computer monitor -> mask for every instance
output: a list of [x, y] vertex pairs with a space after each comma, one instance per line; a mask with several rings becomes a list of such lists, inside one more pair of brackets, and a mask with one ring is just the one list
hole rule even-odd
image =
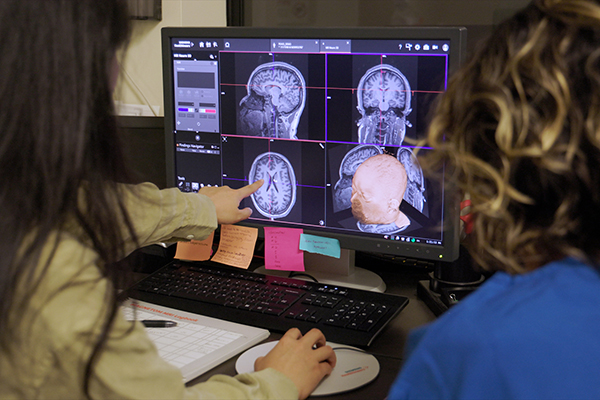
[[[327, 256], [316, 262], [323, 274], [340, 277], [343, 284], [360, 287], [371, 279], [370, 273], [352, 268], [354, 251], [376, 252], [426, 260], [453, 261], [458, 257], [459, 229], [458, 204], [443, 183], [431, 180], [424, 174], [417, 157], [429, 149], [416, 150], [417, 141], [424, 137], [436, 97], [445, 90], [450, 75], [465, 56], [466, 29], [456, 27], [332, 28], [196, 28], [178, 27], [162, 29], [167, 185], [194, 192], [206, 185], [226, 185], [236, 188], [264, 178], [264, 186], [241, 205], [253, 208], [253, 216], [242, 224], [299, 228], [305, 233], [338, 239], [344, 252], [340, 262]], [[371, 289], [381, 290], [380, 283], [366, 284]], [[307, 269], [314, 256], [306, 254]]]

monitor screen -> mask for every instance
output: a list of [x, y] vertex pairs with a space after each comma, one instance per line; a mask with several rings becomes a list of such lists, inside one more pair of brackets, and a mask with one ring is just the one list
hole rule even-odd
[[429, 260], [453, 261], [458, 255], [458, 209], [444, 184], [430, 180], [423, 172], [418, 157], [429, 149], [416, 149], [417, 141], [424, 137], [435, 98], [445, 90], [449, 76], [465, 56], [465, 28], [428, 27], [368, 28], [163, 28], [162, 33], [164, 71], [167, 184], [185, 191], [196, 191], [207, 185], [239, 187], [264, 178], [264, 185], [241, 205], [253, 208], [252, 217], [243, 224], [300, 228], [306, 233], [338, 239], [342, 248]]

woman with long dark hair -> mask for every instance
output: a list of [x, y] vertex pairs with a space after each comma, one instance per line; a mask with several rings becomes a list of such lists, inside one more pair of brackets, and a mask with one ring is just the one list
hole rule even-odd
[[491, 37], [482, 44], [469, 63], [452, 78], [438, 108], [429, 130], [428, 143], [437, 150], [427, 155], [422, 165], [435, 170], [444, 164], [449, 179], [472, 203], [473, 227], [464, 242], [478, 266], [495, 274], [476, 291], [454, 306], [431, 325], [414, 333], [409, 341], [409, 355], [390, 394], [389, 399], [600, 399], [600, 308], [598, 301], [600, 282], [600, 3], [596, 0], [534, 0], [524, 9], [497, 27]]
[[235, 190], [226, 187], [202, 189], [199, 194], [181, 192], [176, 189], [159, 190], [152, 184], [131, 185], [119, 143], [112, 104], [112, 92], [118, 71], [117, 52], [127, 43], [129, 32], [126, 0], [1, 0], [0, 5], [0, 36], [3, 40], [0, 56], [0, 367], [0, 398], [154, 398], [291, 398], [306, 397], [335, 364], [335, 356], [318, 330], [302, 336], [298, 330], [290, 330], [271, 353], [257, 363], [258, 372], [234, 377], [218, 376], [194, 387], [185, 388], [179, 371], [161, 359], [140, 324], [127, 322], [119, 311], [118, 288], [124, 287], [124, 273], [114, 264], [138, 247], [171, 239], [207, 237], [220, 223], [233, 223], [249, 217], [251, 210], [238, 208], [241, 200], [260, 188], [261, 182]]

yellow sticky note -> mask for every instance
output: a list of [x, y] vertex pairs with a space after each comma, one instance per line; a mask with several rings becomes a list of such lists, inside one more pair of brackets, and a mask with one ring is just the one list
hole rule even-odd
[[234, 225], [222, 225], [221, 230], [219, 247], [212, 259], [213, 261], [240, 268], [247, 269], [252, 261], [255, 246], [258, 235], [258, 230], [257, 228]]
[[173, 258], [194, 261], [204, 261], [209, 259], [212, 253], [212, 248], [214, 236], [214, 232], [212, 232], [210, 236], [204, 240], [200, 241], [196, 240], [192, 240], [188, 242], [181, 241], [177, 243], [176, 253]]

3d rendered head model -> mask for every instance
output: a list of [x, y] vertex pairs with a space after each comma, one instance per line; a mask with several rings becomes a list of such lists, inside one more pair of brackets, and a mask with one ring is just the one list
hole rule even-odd
[[272, 219], [283, 218], [289, 214], [296, 202], [296, 179], [294, 170], [292, 165], [286, 157], [281, 154], [274, 152], [266, 152], [256, 157], [252, 164], [249, 176], [249, 184], [264, 178], [264, 185], [250, 196], [252, 201], [258, 212], [264, 216]]
[[372, 156], [383, 153], [383, 150], [379, 146], [373, 145], [359, 145], [348, 151], [342, 160], [339, 167], [339, 179], [334, 186], [333, 197], [333, 202], [334, 212], [336, 212], [351, 208], [352, 180], [355, 172], [359, 165]]
[[352, 214], [360, 224], [377, 225], [384, 225], [395, 224], [399, 230], [408, 226], [411, 222], [406, 215], [400, 211], [400, 205], [407, 187], [407, 173], [401, 162], [393, 156], [386, 154], [381, 154], [370, 157], [357, 168], [352, 181]]
[[270, 62], [258, 66], [250, 75], [247, 86], [247, 95], [240, 101], [238, 119], [240, 133], [244, 135], [277, 138], [297, 139], [297, 127], [305, 105], [306, 97], [306, 85], [304, 77], [298, 69], [290, 64], [283, 62]]
[[404, 139], [407, 125], [412, 126], [406, 119], [412, 110], [410, 106], [411, 100], [411, 91], [409, 82], [403, 73], [391, 65], [381, 64], [371, 68], [362, 76], [357, 89], [357, 108], [361, 115], [358, 125], [358, 143], [369, 143], [383, 145], [401, 145]]

